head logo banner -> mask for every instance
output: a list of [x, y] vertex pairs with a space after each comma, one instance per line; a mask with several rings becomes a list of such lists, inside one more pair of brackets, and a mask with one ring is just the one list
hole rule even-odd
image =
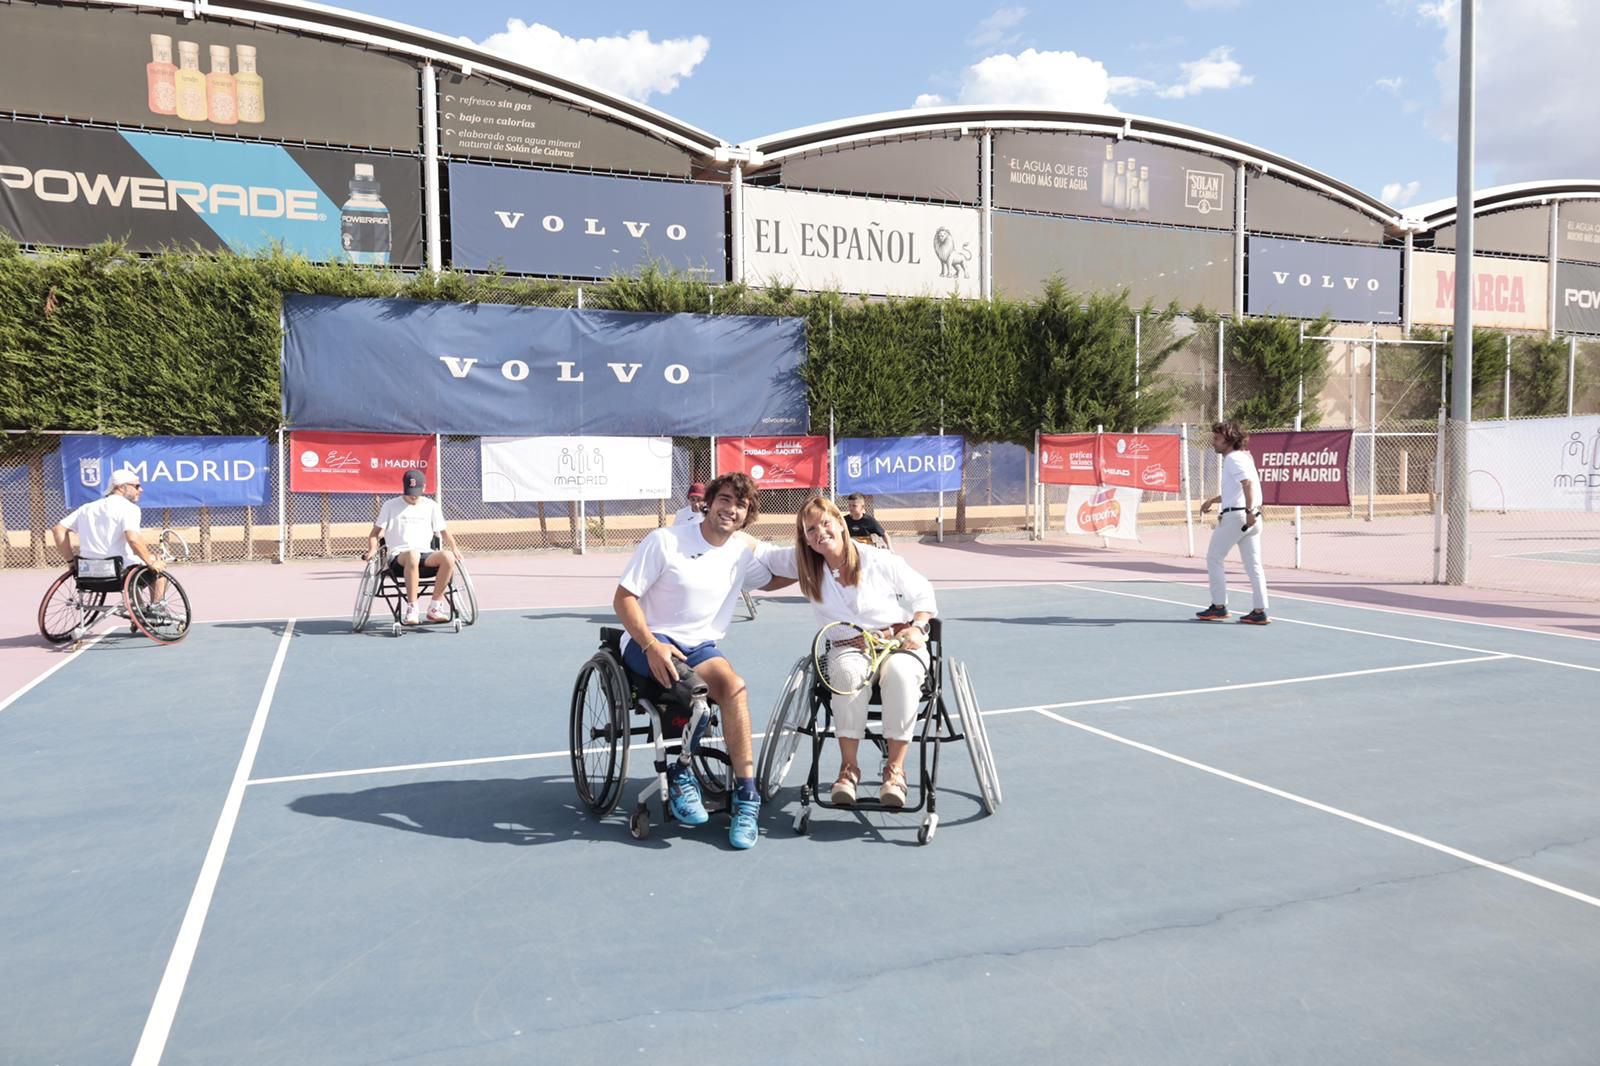
[[1039, 479], [1043, 484], [1098, 485], [1097, 452], [1097, 434], [1078, 434], [1056, 435], [1045, 434], [1040, 436]]
[[783, 488], [826, 488], [828, 484], [828, 438], [819, 436], [765, 437], [719, 438], [717, 442], [716, 469], [719, 474], [741, 472], [750, 476], [760, 489]]
[[144, 507], [259, 506], [267, 501], [268, 443], [266, 437], [163, 437], [119, 438], [96, 435], [71, 435], [62, 438], [60, 454], [67, 507], [75, 508], [106, 494], [115, 470], [133, 469], [145, 488], [139, 503]]
[[964, 445], [961, 436], [913, 436], [892, 438], [845, 438], [837, 441], [837, 488], [840, 493], [859, 492], [867, 494], [958, 491], [961, 484]]
[[612, 437], [485, 437], [480, 444], [482, 496], [486, 502], [508, 502], [655, 499], [671, 497], [672, 443], [671, 438]]
[[304, 431], [294, 431], [289, 438], [289, 481], [291, 490], [299, 492], [366, 493], [389, 495], [400, 495], [405, 472], [414, 469], [422, 470], [429, 495], [436, 491], [437, 463], [436, 437], [429, 435], [397, 435]]
[[1096, 434], [1041, 435], [1039, 479], [1043, 484], [1102, 485], [1172, 493], [1181, 492], [1181, 441], [1176, 434], [1125, 434], [1103, 433]]
[[1074, 485], [1069, 489], [1065, 520], [1065, 530], [1068, 534], [1098, 536], [1116, 539], [1137, 540], [1137, 513], [1142, 494], [1141, 490], [1117, 487], [1095, 487]]
[[1353, 430], [1320, 430], [1316, 431], [1251, 433], [1247, 448], [1254, 459], [1260, 476], [1261, 501], [1265, 505], [1347, 506], [1350, 501], [1347, 471]]

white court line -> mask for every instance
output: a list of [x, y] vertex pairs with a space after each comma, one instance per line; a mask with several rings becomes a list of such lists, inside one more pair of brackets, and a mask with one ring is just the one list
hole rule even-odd
[[1491, 861], [1419, 835], [1280, 789], [1066, 717], [1046, 710], [1040, 710], [1043, 716], [1068, 726], [1250, 788], [1430, 849], [1491, 871], [1496, 872], [1600, 909], [1600, 899]]
[[82, 654], [110, 633], [110, 628], [106, 628], [82, 641], [79, 646], [67, 653], [58, 661], [0, 702], [0, 714], [5, 711], [23, 696]]
[[296, 620], [289, 618], [281, 638], [217, 824], [190, 901], [132, 1061], [132, 1066], [157, 1066], [163, 1054], [190, 969], [242, 803], [245, 787], [260, 743]]

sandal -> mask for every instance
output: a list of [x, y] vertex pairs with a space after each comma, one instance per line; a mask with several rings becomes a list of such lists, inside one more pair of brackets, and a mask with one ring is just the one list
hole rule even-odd
[[886, 768], [879, 795], [880, 803], [886, 808], [897, 809], [904, 806], [907, 798], [907, 787], [906, 776], [903, 768]]
[[843, 767], [831, 790], [830, 800], [833, 804], [842, 806], [855, 804], [857, 797], [857, 788], [860, 778], [860, 772], [858, 767]]

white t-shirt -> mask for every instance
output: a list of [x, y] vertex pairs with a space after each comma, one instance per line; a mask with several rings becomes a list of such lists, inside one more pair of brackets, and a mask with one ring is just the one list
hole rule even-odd
[[137, 532], [141, 530], [142, 514], [139, 506], [120, 494], [111, 494], [79, 507], [60, 523], [78, 534], [79, 542], [79, 556], [89, 559], [122, 558], [126, 566], [143, 562], [126, 539], [126, 532]]
[[728, 631], [741, 589], [761, 588], [771, 580], [770, 572], [756, 560], [753, 539], [736, 534], [721, 546], [713, 547], [704, 539], [700, 522], [655, 529], [637, 547], [618, 583], [638, 597], [650, 630], [688, 646], [722, 639]]
[[[1259, 490], [1259, 476], [1251, 453], [1245, 450], [1237, 449], [1225, 455], [1223, 462], [1221, 501], [1222, 509], [1245, 507], [1246, 502], [1242, 485], [1244, 481], [1256, 481]], [[1258, 490], [1256, 496], [1256, 505], [1260, 507], [1261, 497]]]
[[405, 550], [425, 554], [433, 550], [432, 537], [446, 528], [446, 523], [438, 503], [430, 497], [420, 497], [416, 504], [408, 504], [402, 495], [385, 501], [374, 524], [382, 528], [385, 541], [391, 556]]
[[673, 517], [673, 526], [683, 526], [702, 521], [704, 517], [704, 513], [688, 506], [686, 506], [676, 511]]
[[[861, 572], [855, 586], [843, 586], [825, 566], [820, 586], [821, 600], [812, 605], [819, 623], [846, 621], [868, 628], [879, 629], [908, 621], [918, 612], [937, 614], [935, 595], [931, 583], [900, 556], [885, 549], [857, 543]], [[779, 548], [763, 545], [757, 550], [757, 558], [773, 575], [792, 578], [798, 576], [797, 555], [792, 547]]]

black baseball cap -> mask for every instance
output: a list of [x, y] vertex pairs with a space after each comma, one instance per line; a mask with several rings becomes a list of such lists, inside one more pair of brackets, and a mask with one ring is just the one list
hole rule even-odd
[[403, 479], [403, 490], [405, 495], [423, 495], [425, 491], [425, 478], [423, 472], [417, 469], [412, 469], [405, 472]]

